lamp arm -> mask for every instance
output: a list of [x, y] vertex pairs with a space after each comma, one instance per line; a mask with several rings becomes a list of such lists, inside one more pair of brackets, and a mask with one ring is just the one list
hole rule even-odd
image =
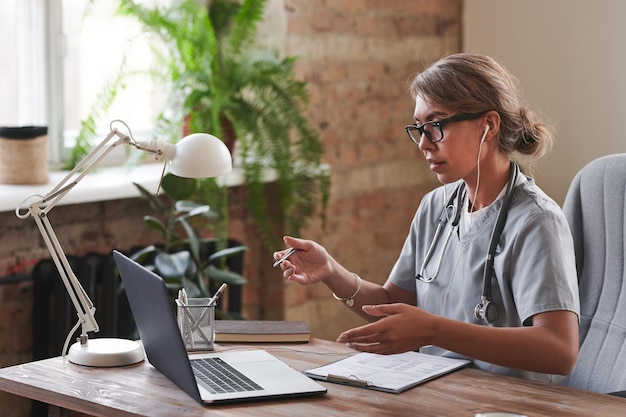
[[82, 327], [80, 338], [81, 344], [87, 344], [87, 332], [93, 331], [98, 333], [99, 327], [95, 318], [95, 307], [78, 279], [74, 273], [53, 229], [45, 211], [40, 210], [36, 205], [31, 208], [31, 213], [48, 249], [62, 281], [77, 313], [78, 320]]
[[[42, 236], [77, 313], [79, 322], [82, 327], [80, 338], [81, 344], [85, 345], [88, 339], [87, 332], [93, 331], [98, 333], [99, 327], [95, 318], [95, 306], [74, 273], [48, 218], [48, 214], [61, 200], [72, 189], [108, 154], [117, 146], [121, 144], [131, 145], [146, 152], [154, 154], [156, 159], [171, 159], [173, 146], [158, 141], [136, 142], [130, 134], [125, 134], [111, 126], [111, 130], [104, 140], [95, 147], [51, 190], [43, 196], [36, 195], [28, 197], [17, 207], [15, 212], [17, 217], [23, 219], [32, 216]], [[112, 144], [108, 143], [114, 138], [118, 138]], [[37, 198], [33, 202], [33, 197]]]
[[[39, 201], [33, 204], [39, 204], [42, 210], [47, 213], [54, 208], [61, 199], [75, 186], [105, 157], [117, 146], [121, 144], [132, 144], [133, 141], [131, 137], [120, 132], [116, 129], [112, 129], [103, 141], [90, 151], [62, 180]], [[105, 148], [109, 141], [116, 136], [119, 139]]]
[[[104, 140], [89, 152], [57, 185], [38, 201], [33, 202], [29, 206], [39, 204], [41, 210], [47, 213], [54, 208], [63, 197], [75, 186], [117, 146], [122, 145], [130, 145], [142, 151], [153, 155], [156, 161], [164, 160], [167, 162], [171, 160], [175, 153], [175, 149], [174, 145], [160, 141], [155, 140], [145, 141], [137, 141], [129, 134], [125, 134], [114, 128], [113, 127]], [[26, 218], [29, 214], [17, 212], [23, 209], [21, 205], [16, 211], [17, 216], [21, 218]], [[106, 147], [109, 141], [117, 136], [116, 141]], [[165, 170], [167, 165], [163, 165]]]

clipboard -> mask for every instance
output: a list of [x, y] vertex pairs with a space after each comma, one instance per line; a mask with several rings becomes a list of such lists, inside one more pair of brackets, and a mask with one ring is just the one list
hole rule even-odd
[[470, 360], [431, 355], [423, 353], [411, 351], [399, 354], [385, 355], [363, 352], [317, 368], [310, 369], [303, 372], [308, 376], [314, 379], [362, 388], [397, 394], [418, 385], [471, 364]]

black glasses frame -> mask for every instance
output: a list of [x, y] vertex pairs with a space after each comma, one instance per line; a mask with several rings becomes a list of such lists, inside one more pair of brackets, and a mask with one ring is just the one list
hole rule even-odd
[[[455, 122], [477, 119], [489, 111], [480, 111], [482, 112], [464, 113], [457, 114], [441, 120], [426, 122], [420, 125], [416, 124], [406, 125], [405, 130], [414, 144], [419, 145], [423, 134], [432, 143], [440, 142], [444, 137], [443, 126]], [[434, 140], [430, 131], [424, 130], [427, 125], [431, 125], [436, 128], [439, 129], [440, 135], [439, 139]], [[414, 136], [414, 131], [417, 131], [419, 135]]]

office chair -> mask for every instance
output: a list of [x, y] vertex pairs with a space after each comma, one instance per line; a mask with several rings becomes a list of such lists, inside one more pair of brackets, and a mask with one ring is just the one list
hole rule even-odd
[[564, 385], [596, 392], [615, 394], [626, 398], [626, 277], [625, 264], [626, 248], [625, 244], [626, 224], [625, 210], [626, 204], [626, 153], [605, 156], [592, 161], [580, 170], [574, 178], [567, 193], [563, 207], [574, 239], [581, 306], [580, 329], [580, 348], [578, 361], [572, 373], [563, 381]]

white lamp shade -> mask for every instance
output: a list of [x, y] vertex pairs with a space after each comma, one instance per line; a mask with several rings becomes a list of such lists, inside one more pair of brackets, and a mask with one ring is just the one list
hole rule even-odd
[[204, 133], [195, 133], [182, 138], [175, 146], [175, 154], [170, 163], [170, 172], [178, 176], [192, 178], [205, 178], [214, 177], [228, 173], [232, 170], [232, 157], [226, 145], [218, 138], [212, 135]]

